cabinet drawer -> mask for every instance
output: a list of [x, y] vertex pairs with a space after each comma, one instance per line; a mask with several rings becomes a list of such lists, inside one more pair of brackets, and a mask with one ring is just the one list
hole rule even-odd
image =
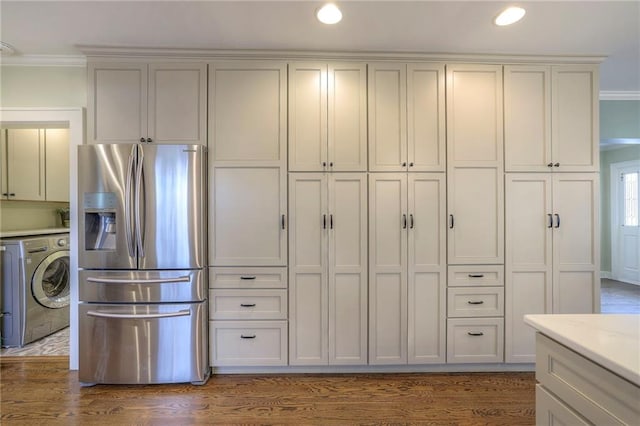
[[504, 286], [504, 265], [462, 265], [460, 266], [448, 266], [448, 286]]
[[587, 426], [591, 424], [588, 422], [561, 401], [547, 391], [539, 384], [537, 384], [535, 393], [536, 403], [536, 426], [543, 426], [563, 425]]
[[287, 268], [271, 268], [267, 267], [257, 268], [235, 268], [215, 267], [210, 270], [210, 288], [274, 288], [287, 289]]
[[210, 360], [212, 366], [280, 366], [287, 365], [287, 321], [210, 321]]
[[466, 287], [454, 287], [448, 289], [448, 317], [495, 317], [504, 315], [504, 289], [501, 287], [474, 287], [470, 288]]
[[547, 389], [589, 421], [595, 424], [611, 425], [624, 424], [636, 424], [640, 418], [640, 388], [573, 351], [537, 332], [536, 337], [536, 379]]
[[287, 319], [287, 290], [259, 289], [212, 289], [209, 293], [209, 304], [211, 319], [216, 320], [228, 319], [249, 320], [260, 320]]
[[469, 319], [447, 319], [447, 363], [494, 363], [503, 362], [504, 345], [503, 340], [503, 318], [473, 318]]

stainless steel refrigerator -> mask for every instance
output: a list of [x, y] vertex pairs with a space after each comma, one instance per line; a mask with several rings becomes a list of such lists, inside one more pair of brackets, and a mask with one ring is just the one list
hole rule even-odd
[[86, 386], [99, 383], [124, 384], [175, 383], [184, 382], [205, 383], [209, 375], [207, 348], [207, 235], [206, 146], [194, 145], [103, 144], [78, 146], [79, 297], [79, 381]]

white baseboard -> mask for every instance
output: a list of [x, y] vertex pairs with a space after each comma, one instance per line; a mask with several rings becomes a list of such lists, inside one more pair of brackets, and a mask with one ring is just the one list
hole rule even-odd
[[612, 275], [611, 271], [600, 271], [600, 275], [601, 279], [612, 279]]

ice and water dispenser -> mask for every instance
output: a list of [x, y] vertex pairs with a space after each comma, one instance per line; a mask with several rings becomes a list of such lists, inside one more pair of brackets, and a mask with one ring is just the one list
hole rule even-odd
[[98, 193], [84, 193], [83, 209], [85, 228], [85, 250], [116, 250], [116, 226], [118, 218], [117, 215], [117, 198], [116, 194], [108, 192], [102, 192]]

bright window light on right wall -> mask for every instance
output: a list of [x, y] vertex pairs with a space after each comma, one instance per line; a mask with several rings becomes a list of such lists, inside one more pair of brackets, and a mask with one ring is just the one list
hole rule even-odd
[[499, 26], [503, 26], [510, 25], [522, 19], [526, 12], [523, 8], [513, 6], [508, 8], [503, 11], [495, 18], [494, 23]]

